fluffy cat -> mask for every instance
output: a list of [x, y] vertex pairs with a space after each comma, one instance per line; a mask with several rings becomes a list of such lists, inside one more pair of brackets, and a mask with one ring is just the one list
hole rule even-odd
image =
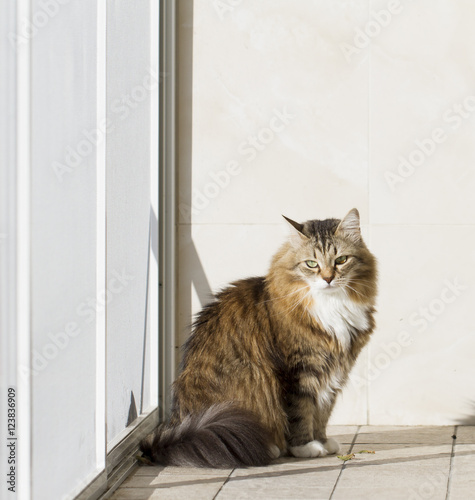
[[338, 442], [326, 436], [326, 427], [338, 393], [344, 385], [362, 347], [367, 343], [375, 325], [373, 317], [377, 285], [376, 260], [362, 240], [358, 210], [353, 209], [342, 219], [313, 220], [300, 224], [288, 219], [292, 233], [274, 257], [267, 276], [236, 281], [216, 295], [215, 300], [198, 313], [191, 336], [186, 343], [181, 373], [173, 386], [174, 404], [170, 422], [163, 424], [140, 445], [143, 453], [157, 464], [228, 468], [268, 464], [272, 459], [287, 453], [297, 457], [315, 457], [335, 453], [339, 450]]

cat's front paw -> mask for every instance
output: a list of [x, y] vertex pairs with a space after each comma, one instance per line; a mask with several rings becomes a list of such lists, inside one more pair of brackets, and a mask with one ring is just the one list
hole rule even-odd
[[328, 438], [324, 446], [328, 454], [335, 454], [339, 452], [340, 450], [340, 445], [336, 440], [332, 438]]
[[273, 444], [272, 444], [269, 449], [269, 452], [272, 459], [278, 459], [281, 455], [282, 454], [280, 449], [277, 445]]
[[317, 440], [314, 440], [304, 445], [291, 447], [289, 449], [290, 453], [295, 457], [302, 458], [313, 458], [321, 456], [326, 456], [329, 452], [321, 442]]
[[269, 454], [273, 461], [274, 460], [275, 460], [281, 456], [282, 454], [279, 447], [275, 444], [271, 444], [269, 448]]

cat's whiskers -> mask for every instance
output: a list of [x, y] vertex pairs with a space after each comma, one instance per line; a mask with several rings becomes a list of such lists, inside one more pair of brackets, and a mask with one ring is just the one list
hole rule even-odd
[[353, 284], [357, 285], [361, 284], [363, 286], [369, 289], [372, 289], [374, 285], [374, 283], [368, 280], [361, 279], [349, 278], [349, 280], [348, 281]]
[[342, 290], [343, 292], [346, 296], [347, 297], [350, 299], [351, 298], [346, 288], [344, 287], [342, 287]]
[[355, 279], [351, 278], [347, 279], [349, 280], [344, 280], [344, 279], [340, 277], [334, 280], [334, 284], [338, 286], [343, 286], [343, 287], [347, 286], [353, 290], [357, 293], [358, 293], [358, 291], [351, 287], [350, 283], [356, 286], [360, 284], [360, 281], [356, 281]]
[[349, 283], [344, 283], [342, 284], [345, 290], [345, 288], [347, 288], [351, 290], [358, 295], [364, 297], [364, 294], [363, 294], [354, 288], [349, 285], [347, 284]]
[[333, 281], [334, 286], [343, 287], [346, 285], [346, 281], [340, 278], [338, 278]]

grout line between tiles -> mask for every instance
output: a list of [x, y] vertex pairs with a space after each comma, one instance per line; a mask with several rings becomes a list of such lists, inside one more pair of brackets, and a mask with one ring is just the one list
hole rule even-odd
[[[388, 445], [395, 446], [393, 445], [408, 446], [416, 446], [420, 447], [424, 446], [428, 446], [428, 442], [420, 442], [416, 441], [404, 442], [399, 441], [397, 442], [387, 441], [389, 442], [384, 442], [364, 441], [364, 440], [357, 443], [360, 445], [374, 445], [379, 444], [384, 445]], [[438, 443], [432, 444], [429, 446], [442, 446], [446, 444], [447, 443], [440, 442]]]
[[446, 500], [449, 500], [450, 496], [450, 492], [452, 481], [452, 473], [453, 469], [454, 455], [456, 443], [457, 434], [458, 430], [458, 426], [454, 426], [454, 433], [452, 442], [452, 446], [450, 462], [449, 467], [449, 473], [447, 483], [447, 487]]
[[[329, 498], [329, 500], [331, 500], [335, 492], [341, 476], [346, 466], [346, 462], [343, 462], [342, 466], [339, 473]], [[351, 444], [350, 447], [349, 453], [353, 452], [352, 451], [358, 436], [358, 434], [361, 428], [361, 425], [359, 425], [356, 431]]]
[[231, 477], [235, 470], [234, 468], [227, 477], [221, 486], [216, 494], [213, 498], [213, 500], [216, 500], [218, 496]]

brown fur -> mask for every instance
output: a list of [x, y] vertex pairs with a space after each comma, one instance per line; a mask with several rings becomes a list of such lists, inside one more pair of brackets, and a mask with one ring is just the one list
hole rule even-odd
[[[289, 221], [295, 231], [274, 257], [267, 276], [246, 279], [235, 282], [216, 295], [216, 299], [198, 314], [191, 336], [186, 344], [182, 370], [174, 385], [174, 407], [170, 425], [177, 429], [189, 416], [204, 414], [209, 408], [232, 404], [236, 410], [242, 409], [254, 418], [260, 432], [268, 433], [267, 445], [277, 445], [283, 453], [288, 447], [301, 446], [313, 440], [327, 443], [326, 426], [341, 386], [345, 383], [359, 353], [368, 340], [374, 327], [373, 310], [376, 293], [376, 262], [360, 237], [357, 210], [352, 210], [344, 220], [309, 221], [302, 225]], [[352, 332], [350, 344], [346, 350], [333, 333], [325, 330], [311, 313], [314, 299], [309, 292], [308, 280], [319, 280], [319, 276], [347, 282], [347, 294], [354, 303], [367, 305], [367, 328]], [[156, 436], [155, 443], [149, 440], [144, 448], [151, 458], [166, 463], [158, 458], [161, 438]], [[347, 263], [338, 266], [333, 262], [338, 253], [352, 256]], [[319, 259], [319, 269], [311, 269], [304, 263], [310, 259]], [[266, 463], [271, 458], [267, 449], [260, 458], [256, 457], [255, 463]], [[239, 466], [244, 461], [223, 459], [223, 465]], [[339, 383], [331, 389], [335, 374], [339, 375]], [[216, 466], [216, 460], [203, 463]], [[195, 459], [195, 465], [204, 465]]]

